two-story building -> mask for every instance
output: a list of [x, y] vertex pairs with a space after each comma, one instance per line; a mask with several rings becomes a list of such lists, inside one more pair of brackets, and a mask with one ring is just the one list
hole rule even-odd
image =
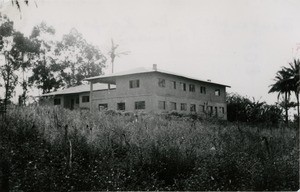
[[226, 93], [226, 85], [198, 79], [157, 69], [155, 64], [152, 69], [139, 68], [130, 71], [100, 76], [92, 77], [85, 79], [91, 85], [83, 85], [43, 95], [44, 96], [54, 96], [51, 101], [55, 105], [60, 105], [64, 107], [72, 109], [81, 108], [89, 108], [93, 110], [97, 110], [110, 109], [124, 111], [131, 111], [142, 110], [146, 112], [153, 112], [158, 113], [166, 111], [174, 111], [188, 113], [197, 113], [217, 116], [227, 120]]

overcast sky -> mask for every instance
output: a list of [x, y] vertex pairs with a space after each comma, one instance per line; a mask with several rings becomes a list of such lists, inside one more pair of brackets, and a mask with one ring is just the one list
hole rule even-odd
[[[162, 69], [202, 79], [206, 79], [230, 85], [228, 92], [236, 92], [242, 95], [256, 98], [272, 103], [276, 101], [278, 94], [268, 94], [269, 86], [273, 81], [276, 71], [290, 62], [300, 53], [300, 1], [276, 0], [193, 0], [76, 0], [36, 0], [37, 7], [32, 0], [27, 8], [23, 6], [21, 13], [6, 0], [0, 0], [1, 12], [8, 15], [15, 23], [15, 28], [28, 35], [34, 26], [44, 21], [55, 28], [58, 35], [68, 33], [73, 26], [91, 43], [98, 46], [105, 53], [109, 51], [111, 37], [119, 46], [119, 51], [130, 51], [130, 55], [125, 55], [117, 59], [115, 63], [115, 71], [127, 70], [136, 67], [150, 67], [155, 63]], [[299, 53], [296, 52], [299, 43]]]

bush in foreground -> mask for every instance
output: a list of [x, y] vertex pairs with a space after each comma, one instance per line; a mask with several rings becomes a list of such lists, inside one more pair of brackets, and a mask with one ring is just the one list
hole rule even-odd
[[91, 114], [87, 111], [71, 111], [59, 108], [43, 107], [28, 107], [24, 108], [17, 108], [9, 112], [6, 121], [1, 121], [0, 151], [2, 180], [2, 184], [6, 182], [4, 178], [9, 178], [8, 182], [11, 190], [38, 191], [78, 191], [101, 190], [295, 190], [299, 188], [298, 161], [298, 149], [296, 145], [295, 131], [290, 129], [273, 129], [213, 121], [208, 121], [186, 116], [172, 116], [144, 114], [137, 116], [133, 114], [111, 113], [100, 112]]

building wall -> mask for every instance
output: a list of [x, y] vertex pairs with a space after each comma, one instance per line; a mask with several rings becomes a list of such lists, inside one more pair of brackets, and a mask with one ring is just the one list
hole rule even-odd
[[[225, 86], [196, 81], [181, 77], [174, 76], [166, 74], [159, 73], [155, 73], [153, 79], [155, 90], [156, 96], [156, 100], [154, 104], [158, 112], [169, 111], [171, 110], [170, 102], [176, 103], [178, 112], [182, 112], [191, 113], [190, 108], [191, 104], [196, 104], [196, 112], [200, 114], [212, 116], [217, 116], [224, 119], [227, 119], [226, 89]], [[166, 109], [164, 110], [158, 108], [159, 101], [166, 101]], [[158, 84], [159, 79], [165, 79], [165, 87], [160, 87]], [[180, 108], [181, 103], [187, 104], [187, 110], [183, 112]], [[195, 92], [190, 92], [189, 87], [190, 83], [191, 84], [195, 85]], [[183, 91], [180, 83], [186, 83], [186, 91]], [[200, 86], [205, 87], [206, 91], [205, 94], [200, 92]], [[218, 88], [220, 91], [220, 95], [216, 97], [215, 92]], [[176, 82], [176, 90], [173, 86], [173, 82]], [[212, 113], [210, 113], [209, 107], [212, 107]], [[203, 105], [205, 111], [202, 110]], [[215, 108], [217, 107], [217, 113]]]
[[[140, 101], [145, 101], [146, 108], [142, 111], [150, 112], [155, 110], [154, 105], [155, 101], [153, 97], [155, 94], [154, 85], [153, 81], [154, 75], [145, 73], [146, 74], [136, 74], [128, 76], [121, 76], [116, 79], [116, 89], [108, 90], [97, 91], [93, 92], [92, 100], [92, 105], [94, 108], [94, 110], [99, 108], [99, 104], [107, 104], [109, 109], [117, 110], [117, 103], [125, 102], [125, 111], [135, 111], [135, 102]], [[135, 88], [130, 88], [129, 85], [130, 80], [139, 80], [139, 87]]]
[[[70, 108], [71, 99], [79, 98], [79, 104], [74, 105], [74, 109], [79, 108], [90, 108], [90, 102], [92, 102], [93, 110], [99, 110], [99, 104], [107, 104], [109, 110], [110, 109], [117, 110], [117, 103], [125, 103], [125, 111], [135, 111], [135, 101], [145, 101], [145, 112], [157, 112], [170, 111], [171, 109], [170, 102], [175, 102], [177, 106], [177, 110], [175, 111], [190, 113], [190, 108], [191, 104], [196, 104], [196, 113], [206, 115], [210, 112], [208, 110], [211, 106], [213, 111], [212, 115], [216, 115], [221, 118], [227, 119], [226, 90], [224, 86], [192, 80], [186, 78], [174, 76], [157, 72], [158, 73], [151, 73], [137, 74], [117, 77], [116, 82], [116, 89], [96, 91], [93, 91], [92, 101], [86, 102], [82, 100], [83, 96], [90, 96], [89, 92], [84, 93], [60, 96], [56, 96], [56, 98], [61, 98], [61, 107]], [[130, 80], [139, 80], [139, 88], [130, 88], [129, 84]], [[165, 79], [165, 87], [159, 87], [159, 79]], [[159, 101], [164, 101], [166, 105], [164, 109], [159, 109]], [[187, 106], [187, 110], [183, 112], [180, 108], [181, 103], [185, 103]], [[188, 89], [190, 84], [195, 85], [195, 90], [193, 93]], [[181, 82], [186, 84], [186, 91], [183, 91], [180, 84]], [[200, 92], [201, 85], [207, 89], [205, 94]], [[215, 96], [215, 90], [220, 89], [220, 96]], [[173, 82], [176, 81], [176, 89], [173, 88]], [[214, 110], [217, 106], [217, 112]], [[203, 107], [205, 111], [203, 113]]]
[[50, 106], [54, 105], [54, 99], [60, 99], [60, 105], [56, 105], [59, 106], [64, 107], [64, 97], [61, 95], [57, 95], [59, 96], [54, 96], [42, 97], [44, 98], [40, 99], [39, 104], [42, 105], [46, 105]]
[[140, 101], [145, 101], [145, 110], [142, 110], [148, 112], [153, 112], [155, 109], [153, 105], [153, 104], [155, 101], [152, 95], [145, 95], [143, 96], [134, 96], [122, 97], [118, 97], [102, 99], [100, 98], [93, 100], [92, 107], [93, 105], [94, 110], [99, 110], [99, 104], [107, 104], [108, 108], [108, 109], [117, 110], [117, 104], [120, 103], [125, 103], [125, 111], [136, 111], [135, 108], [135, 102]]
[[[203, 116], [218, 116], [218, 117], [223, 119], [227, 119], [227, 107], [226, 103], [212, 102], [203, 102], [202, 100], [185, 98], [172, 97], [162, 96], [156, 96], [155, 99], [154, 103], [156, 111], [157, 112], [161, 113], [162, 112], [170, 111], [174, 111], [182, 113], [192, 113], [191, 108], [191, 104], [195, 105], [195, 112]], [[165, 107], [167, 107], [164, 109], [159, 109], [159, 103], [160, 101], [164, 101], [166, 105]], [[182, 103], [187, 105], [187, 110], [185, 111], [181, 110], [181, 105]], [[173, 110], [171, 107], [171, 102], [176, 103], [177, 109]], [[211, 114], [209, 108], [210, 106], [214, 108]], [[217, 114], [215, 111], [215, 107], [217, 107]], [[204, 107], [204, 111], [203, 109], [202, 107]], [[223, 110], [221, 109], [224, 108]]]
[[63, 103], [64, 108], [73, 109], [78, 109], [80, 107], [80, 103], [79, 94], [68, 94], [63, 96], [64, 104]]
[[[156, 73], [154, 78], [156, 83], [155, 87], [157, 91], [155, 91], [158, 96], [166, 96], [170, 97], [183, 98], [194, 99], [203, 101], [208, 102], [212, 102], [221, 103], [226, 101], [226, 94], [225, 87], [220, 85], [211, 84], [209, 83], [196, 81], [184, 78], [160, 73]], [[165, 79], [166, 86], [164, 87], [159, 87], [158, 84], [158, 78]], [[189, 85], [191, 84], [195, 85], [195, 92], [190, 92], [189, 89]], [[186, 85], [186, 92], [181, 89], [180, 83], [185, 83]], [[206, 88], [206, 94], [204, 94], [200, 92], [200, 87], [202, 86]], [[221, 96], [215, 96], [215, 91], [216, 89], [220, 89]], [[175, 90], [172, 86], [172, 81], [175, 81], [177, 86]]]
[[[154, 76], [154, 74], [152, 73], [144, 73], [140, 74], [136, 74], [124, 76], [121, 76], [116, 79], [116, 95], [118, 95], [120, 97], [141, 96], [146, 95], [154, 95], [155, 87], [153, 82]], [[129, 88], [129, 81], [131, 80], [140, 80], [140, 84], [139, 88]]]
[[80, 93], [79, 96], [79, 107], [82, 109], [89, 109], [90, 107], [90, 102], [83, 102], [83, 96], [90, 96], [90, 92], [83, 92], [85, 93]]
[[[156, 112], [171, 111], [170, 102], [175, 102], [177, 106], [177, 110], [175, 111], [190, 113], [190, 108], [191, 104], [195, 104], [197, 113], [205, 115], [209, 114], [215, 116], [226, 119], [227, 117], [226, 95], [226, 91], [224, 86], [202, 82], [160, 73], [151, 73], [149, 74], [141, 74], [118, 77], [116, 81], [116, 89], [112, 90], [95, 91], [93, 94], [93, 104], [94, 110], [98, 110], [100, 104], [107, 104], [109, 109], [117, 110], [117, 103], [124, 102], [126, 111], [135, 111], [134, 104], [137, 101], [146, 101], [146, 109], [143, 111], [150, 112]], [[140, 79], [140, 86], [137, 88], [129, 88], [129, 81]], [[165, 101], [166, 107], [165, 109], [159, 109], [159, 101]], [[165, 79], [165, 87], [161, 87], [158, 85], [159, 79]], [[187, 110], [183, 112], [180, 108], [181, 103], [185, 103], [187, 106]], [[186, 85], [186, 91], [183, 91], [180, 86], [180, 82], [185, 83]], [[189, 89], [190, 84], [195, 85], [195, 91], [191, 92]], [[201, 85], [207, 89], [205, 94], [200, 92]], [[215, 92], [216, 88], [220, 90], [220, 95], [216, 97]], [[176, 90], [173, 87], [172, 81], [176, 81]], [[212, 112], [211, 114], [208, 107], [212, 107]], [[89, 96], [89, 93], [84, 94]]]

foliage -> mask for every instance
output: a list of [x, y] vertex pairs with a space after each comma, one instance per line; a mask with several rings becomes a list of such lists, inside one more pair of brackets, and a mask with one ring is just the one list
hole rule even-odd
[[112, 73], [114, 73], [114, 62], [116, 57], [120, 57], [122, 55], [128, 55], [129, 53], [129, 51], [118, 52], [116, 51], [119, 46], [119, 45], [114, 43], [113, 39], [111, 39], [111, 41], [112, 45], [109, 52], [108, 53], [109, 56], [111, 61], [112, 69]]
[[[73, 86], [81, 84], [83, 79], [93, 76], [97, 76], [103, 74], [102, 68], [105, 66], [106, 58], [97, 47], [87, 42], [77, 30], [72, 29], [70, 33], [63, 36], [62, 40], [58, 41], [54, 39], [55, 29], [44, 22], [34, 27], [30, 37], [26, 37], [21, 33], [14, 30], [13, 23], [5, 16], [0, 15], [0, 53], [4, 58], [4, 65], [1, 66], [1, 76], [3, 80], [0, 85], [0, 87], [4, 87], [5, 91], [5, 106], [12, 97], [15, 87], [19, 82], [24, 91], [19, 97], [19, 102], [22, 106], [28, 97], [27, 94], [28, 86], [35, 87], [42, 90], [42, 93], [48, 93], [64, 86]], [[22, 80], [17, 76], [18, 72], [23, 74]], [[29, 78], [26, 74], [32, 74]]]
[[42, 23], [34, 28], [30, 38], [39, 43], [41, 47], [39, 55], [36, 57], [32, 75], [29, 79], [30, 84], [36, 86], [43, 91], [43, 93], [54, 91], [63, 86], [69, 87], [81, 84], [83, 79], [88, 77], [100, 75], [102, 74], [102, 69], [105, 65], [106, 59], [99, 49], [93, 45], [86, 42], [82, 35], [76, 29], [72, 29], [70, 33], [66, 35], [64, 35], [61, 41], [56, 41], [53, 39], [55, 32], [54, 28], [43, 23]]
[[69, 87], [82, 84], [82, 80], [88, 77], [97, 76], [103, 74], [102, 69], [105, 65], [106, 61], [106, 58], [97, 47], [93, 45], [86, 42], [82, 35], [76, 29], [72, 29], [69, 34], [63, 36], [63, 40], [57, 43], [56, 52], [59, 57], [60, 58], [58, 62], [66, 68], [61, 72], [63, 83]]
[[282, 111], [278, 105], [269, 105], [264, 102], [256, 101], [253, 98], [252, 102], [249, 98], [241, 96], [237, 94], [231, 94], [227, 95], [227, 117], [229, 121], [251, 122], [254, 123], [263, 123], [274, 126], [279, 124], [282, 118]]
[[11, 2], [14, 7], [15, 4], [17, 8], [20, 12], [21, 11], [21, 7], [20, 2], [22, 2], [26, 5], [30, 4], [29, 3], [29, 0], [22, 0], [24, 1], [18, 0], [11, 0]]
[[58, 64], [54, 52], [56, 42], [54, 40], [55, 29], [53, 27], [49, 26], [45, 23], [41, 23], [33, 28], [30, 38], [31, 39], [36, 42], [40, 45], [40, 49], [39, 54], [37, 54], [35, 58], [32, 70], [32, 74], [29, 78], [29, 83], [32, 87], [34, 85], [38, 88], [42, 90], [42, 93], [47, 93], [57, 89], [63, 85], [62, 78], [61, 80], [60, 73], [65, 67]]
[[291, 92], [294, 92], [296, 97], [297, 103], [297, 105], [298, 117], [299, 115], [299, 72], [300, 74], [299, 67], [300, 63], [299, 60], [294, 59], [293, 63], [289, 63], [289, 67], [282, 67], [282, 69], [277, 72], [274, 80], [276, 81], [275, 83], [271, 85], [271, 90], [270, 88], [269, 93], [276, 92], [278, 92], [278, 99], [280, 95], [284, 95], [285, 111], [285, 117], [287, 123], [288, 121], [288, 113], [289, 105], [288, 105], [290, 98]]
[[[288, 79], [287, 79], [289, 86], [290, 90], [293, 92], [294, 92], [296, 98], [297, 104], [297, 114], [299, 117], [299, 91], [300, 83], [299, 79], [300, 71], [300, 62], [298, 58], [298, 60], [294, 59], [294, 61], [290, 63], [289, 62], [289, 67], [284, 67], [283, 69], [288, 75]], [[300, 126], [299, 123], [298, 125]]]
[[15, 46], [16, 54], [19, 54], [18, 59], [19, 65], [22, 71], [23, 77], [23, 79], [21, 83], [21, 87], [23, 88], [23, 93], [19, 97], [19, 104], [24, 105], [27, 98], [28, 82], [26, 78], [25, 80], [25, 76], [24, 73], [28, 71], [32, 64], [32, 60], [34, 59], [34, 56], [38, 54], [40, 50], [40, 45], [34, 41], [26, 37], [21, 33], [19, 32], [15, 32], [14, 37]]
[[[7, 115], [7, 120], [1, 124], [0, 146], [1, 172], [9, 176], [10, 190], [15, 191], [81, 191], [104, 190], [232, 190], [297, 190], [299, 186], [299, 178], [298, 147], [295, 143], [295, 131], [291, 129], [266, 129], [262, 127], [228, 123], [209, 122], [196, 119], [193, 124], [191, 117], [165, 116], [146, 114], [139, 115], [108, 112], [70, 111], [65, 109], [52, 107], [29, 107], [12, 109]], [[9, 169], [4, 171], [4, 166]]]
[[[5, 104], [6, 106], [12, 96], [12, 94], [18, 81], [18, 77], [15, 72], [21, 67], [23, 71], [29, 66], [29, 62], [31, 58], [31, 54], [34, 54], [38, 52], [39, 46], [27, 38], [20, 32], [14, 30], [13, 26], [13, 22], [6, 17], [0, 15], [0, 35], [1, 39], [0, 44], [0, 53], [3, 57], [4, 61], [4, 65], [1, 66], [1, 75], [3, 79], [4, 83], [5, 91]], [[23, 89], [24, 87], [23, 97], [27, 96], [26, 95], [26, 83], [23, 78]]]

